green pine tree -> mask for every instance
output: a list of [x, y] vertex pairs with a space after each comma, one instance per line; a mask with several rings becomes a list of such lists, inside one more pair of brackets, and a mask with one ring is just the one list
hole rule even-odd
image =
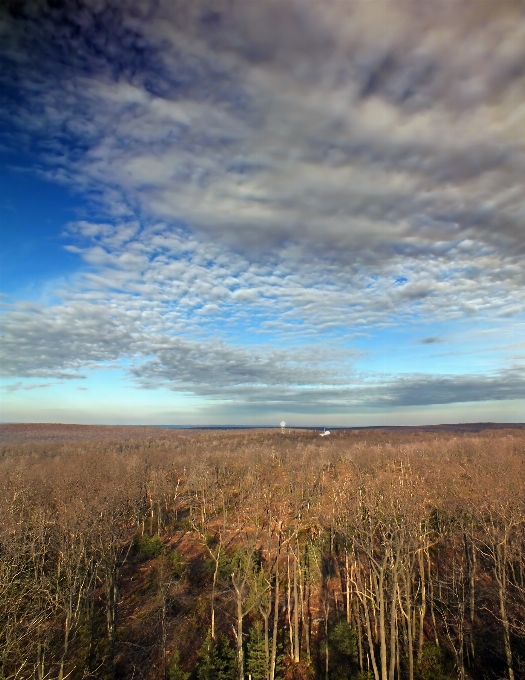
[[448, 680], [450, 677], [446, 670], [446, 660], [443, 651], [438, 647], [431, 643], [427, 643], [423, 648], [421, 656], [416, 667], [416, 676], [421, 680]]
[[264, 680], [267, 676], [267, 663], [263, 628], [261, 622], [257, 621], [255, 625], [251, 628], [249, 638], [247, 645], [247, 672], [252, 675], [252, 680]]
[[231, 648], [228, 640], [223, 634], [216, 643], [211, 637], [209, 633], [200, 649], [200, 657], [197, 667], [197, 680], [236, 680], [237, 675], [236, 670], [236, 657], [235, 650]]
[[338, 653], [354, 661], [357, 659], [357, 639], [355, 633], [346, 620], [343, 619], [336, 623], [333, 627], [329, 637], [332, 645]]
[[344, 680], [354, 676], [357, 669], [357, 638], [355, 632], [344, 618], [333, 625], [332, 629], [329, 636], [330, 648], [330, 673], [332, 680]]
[[168, 680], [188, 680], [189, 673], [183, 671], [180, 665], [180, 658], [179, 651], [180, 650], [176, 649], [171, 659], [170, 663], [168, 667]]

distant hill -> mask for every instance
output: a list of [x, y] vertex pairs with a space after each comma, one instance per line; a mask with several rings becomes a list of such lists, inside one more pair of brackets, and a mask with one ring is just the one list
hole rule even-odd
[[[121, 440], [154, 437], [172, 437], [182, 430], [187, 434], [191, 432], [203, 432], [230, 430], [240, 431], [270, 429], [274, 428], [227, 426], [229, 427], [198, 427], [91, 425], [48, 423], [9, 423], [0, 425], [0, 444], [59, 441], [82, 441]], [[345, 432], [386, 431], [402, 432], [406, 434], [455, 432], [474, 433], [486, 430], [525, 429], [525, 423], [467, 423], [418, 426], [384, 426], [362, 427], [331, 427], [332, 431], [341, 434]], [[301, 430], [305, 431], [322, 430], [322, 427], [313, 427], [295, 428], [291, 427], [286, 430]]]

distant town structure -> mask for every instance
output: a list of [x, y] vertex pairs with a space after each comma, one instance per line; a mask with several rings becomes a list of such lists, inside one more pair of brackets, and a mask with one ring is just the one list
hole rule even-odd
[[285, 427], [286, 425], [285, 421], [281, 421], [280, 425], [281, 431], [284, 435], [285, 431]]
[[320, 436], [325, 436], [330, 435], [330, 431], [325, 428], [324, 429], [324, 430], [321, 434], [320, 432]]

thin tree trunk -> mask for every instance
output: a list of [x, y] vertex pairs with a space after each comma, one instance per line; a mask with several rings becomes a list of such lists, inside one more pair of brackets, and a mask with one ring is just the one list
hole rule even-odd
[[389, 676], [389, 680], [394, 680], [396, 652], [396, 638], [397, 628], [396, 624], [397, 614], [397, 557], [393, 568], [393, 572], [392, 576], [393, 580], [391, 601], [390, 634], [390, 657]]
[[108, 658], [112, 678], [115, 672], [114, 665], [117, 621], [118, 594], [117, 573], [116, 566], [113, 566], [109, 574], [106, 575], [105, 583], [106, 597], [106, 612], [108, 641], [109, 645]]
[[365, 627], [367, 635], [369, 647], [369, 652], [368, 657], [372, 664], [373, 671], [375, 680], [379, 680], [379, 673], [375, 657], [374, 642], [366, 594], [362, 586], [360, 570], [360, 564], [356, 563], [356, 574], [358, 590], [358, 595], [362, 604], [365, 616]]
[[263, 618], [264, 624], [264, 633], [265, 655], [265, 662], [266, 660], [265, 669], [265, 680], [268, 680], [269, 676], [270, 658], [269, 633], [269, 611], [265, 610], [261, 607], [259, 610]]
[[431, 568], [430, 552], [428, 548], [426, 548], [425, 551], [427, 562], [429, 589], [430, 608], [433, 627], [435, 645], [439, 648], [440, 647], [435, 614], [434, 603], [434, 585], [432, 577]]
[[277, 641], [279, 617], [279, 599], [280, 595], [279, 588], [279, 551], [278, 551], [276, 563], [275, 589], [274, 606], [273, 628], [272, 633], [272, 643], [270, 665], [270, 680], [275, 680], [277, 649]]
[[472, 542], [472, 546], [470, 570], [470, 643], [472, 659], [474, 660], [475, 656], [474, 627], [475, 625], [475, 591], [476, 559], [476, 547], [473, 540]]
[[345, 548], [345, 585], [346, 607], [346, 619], [348, 624], [352, 623], [351, 622], [351, 613], [350, 586], [351, 586], [349, 570], [349, 558], [347, 550]]
[[414, 623], [412, 615], [412, 589], [411, 574], [405, 574], [406, 601], [407, 615], [407, 624], [408, 660], [409, 672], [408, 676], [409, 680], [413, 680], [414, 676], [414, 656], [413, 652], [414, 630]]
[[401, 678], [401, 671], [400, 654], [401, 656], [400, 649], [401, 645], [399, 643], [399, 627], [397, 619], [396, 621], [396, 638], [397, 642], [396, 647], [396, 664], [397, 674], [398, 680]]
[[291, 600], [291, 591], [292, 583], [291, 585], [290, 566], [290, 554], [288, 549], [287, 554], [287, 613], [288, 627], [290, 646], [290, 657], [295, 661], [294, 640], [293, 627], [292, 623]]
[[312, 662], [311, 661], [311, 649], [310, 645], [311, 627], [312, 618], [311, 611], [311, 586], [308, 580], [306, 587], [307, 593], [307, 609], [305, 631], [306, 648], [307, 658], [308, 663]]
[[424, 560], [421, 549], [418, 554], [419, 568], [421, 583], [421, 602], [420, 609], [419, 632], [418, 654], [417, 656], [419, 662], [421, 659], [424, 642], [424, 623], [426, 614], [427, 602], [427, 598], [426, 581]]
[[386, 640], [386, 625], [385, 621], [386, 615], [386, 607], [384, 587], [384, 581], [387, 556], [386, 555], [375, 579], [379, 604], [379, 630], [380, 648], [381, 676], [382, 680], [387, 680], [388, 676], [387, 649]]
[[379, 680], [379, 673], [376, 662], [374, 649], [374, 645], [370, 620], [367, 603], [366, 604], [366, 600], [363, 604], [363, 608], [365, 613], [365, 618], [366, 628], [369, 645], [369, 658], [371, 661], [375, 680]]
[[300, 610], [300, 625], [299, 638], [301, 642], [304, 631], [306, 634], [306, 641], [308, 644], [308, 636], [306, 620], [305, 613], [305, 594], [304, 573], [302, 564], [300, 559], [299, 562], [298, 568], [299, 588]]
[[234, 583], [235, 593], [236, 591], [237, 625], [236, 635], [237, 649], [238, 680], [244, 680], [244, 661], [243, 638], [243, 619], [242, 596], [242, 590]]
[[215, 642], [215, 601], [216, 585], [219, 567], [219, 563], [221, 551], [221, 545], [219, 545], [218, 552], [216, 556], [211, 555], [215, 561], [215, 567], [214, 571], [212, 584], [211, 603], [211, 637]]
[[326, 680], [330, 679], [329, 678], [329, 624], [328, 620], [329, 612], [329, 606], [325, 605], [325, 664], [325, 676]]
[[498, 589], [500, 609], [500, 613], [503, 626], [504, 638], [504, 645], [508, 671], [509, 680], [514, 680], [514, 674], [512, 652], [510, 638], [510, 628], [506, 605], [506, 546], [503, 542], [503, 548], [500, 544], [496, 546], [496, 555], [494, 574], [498, 585]]
[[355, 615], [357, 624], [358, 638], [358, 646], [359, 666], [361, 671], [363, 671], [363, 654], [362, 631], [361, 613], [360, 610], [359, 603], [356, 599]]
[[297, 558], [294, 551], [293, 562], [294, 562], [293, 579], [294, 601], [293, 623], [294, 621], [294, 660], [297, 664], [300, 660], [300, 651], [299, 628], [299, 616], [298, 595], [297, 572]]
[[166, 584], [162, 584], [162, 597], [161, 620], [161, 625], [162, 649], [163, 671], [163, 680], [166, 680], [167, 676], [166, 650], [167, 642], [166, 610]]

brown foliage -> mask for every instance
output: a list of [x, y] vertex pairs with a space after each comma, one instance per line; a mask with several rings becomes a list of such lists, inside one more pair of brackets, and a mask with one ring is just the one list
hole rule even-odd
[[185, 671], [198, 664], [198, 651], [211, 627], [215, 639], [226, 633], [242, 667], [246, 665], [248, 631], [259, 620], [264, 642], [259, 653], [266, 677], [353, 677], [369, 669], [378, 680], [425, 677], [518, 677], [525, 672], [525, 495], [525, 430], [521, 428], [420, 429], [408, 428], [336, 431], [326, 439], [311, 431], [293, 430], [284, 435], [278, 430], [204, 431], [33, 425], [0, 427], [4, 443], [0, 449], [0, 678], [127, 677], [165, 679], [171, 655], [178, 648]]

